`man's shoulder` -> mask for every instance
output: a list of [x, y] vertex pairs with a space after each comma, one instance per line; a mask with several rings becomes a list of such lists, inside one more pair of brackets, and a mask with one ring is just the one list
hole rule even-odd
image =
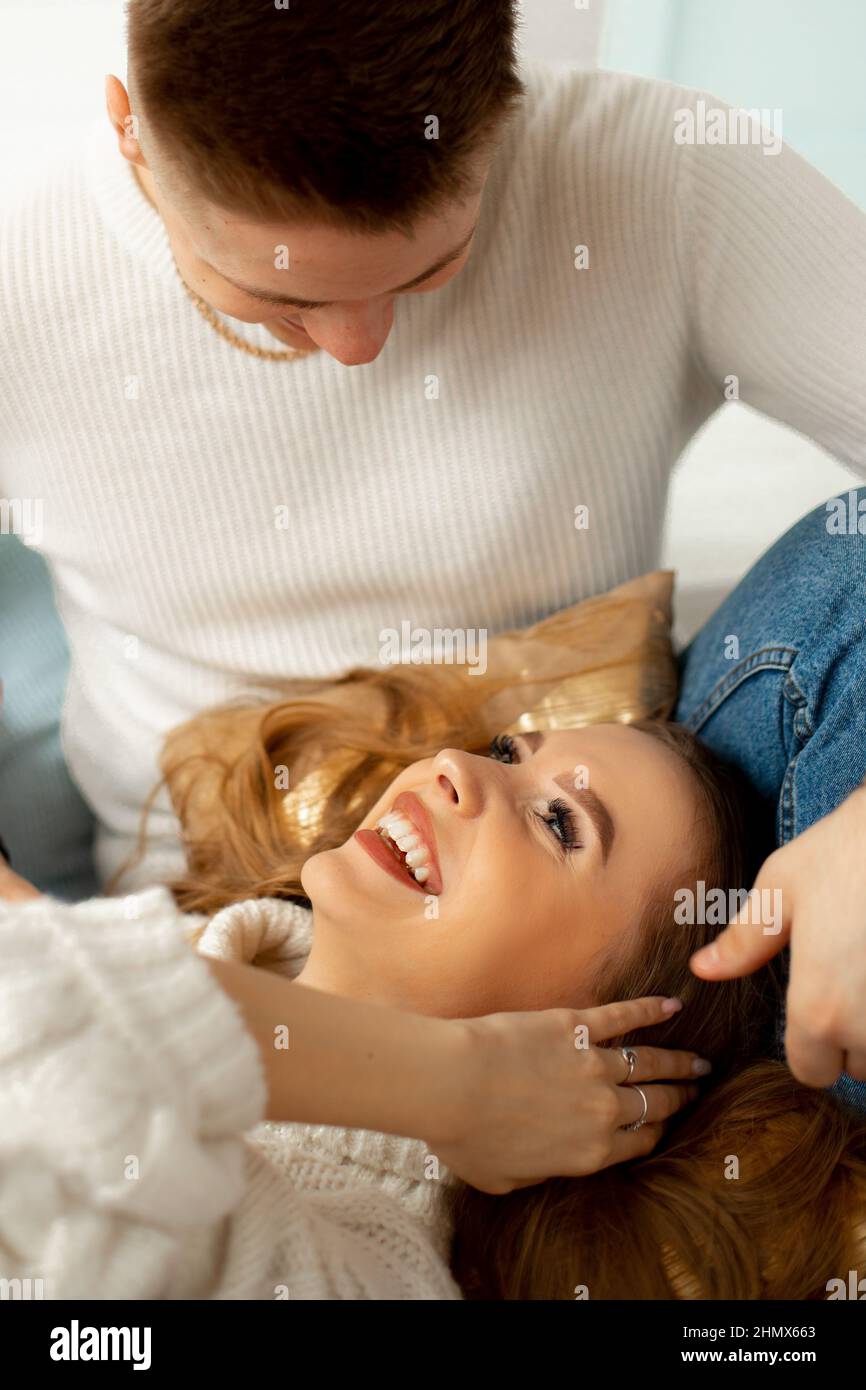
[[[526, 94], [500, 152], [491, 185], [491, 200], [498, 206], [500, 218], [521, 221], [527, 237], [537, 237], [539, 215], [552, 227], [573, 216], [577, 204], [585, 221], [592, 209], [597, 227], [605, 218], [615, 218], [620, 226], [628, 225], [638, 232], [649, 216], [657, 233], [663, 234], [662, 220], [672, 215], [669, 204], [676, 178], [675, 112], [692, 101], [692, 91], [673, 83], [605, 69], [586, 69], [546, 60], [528, 60], [520, 66]], [[538, 216], [526, 216], [526, 208], [537, 210]]]
[[527, 138], [534, 136], [555, 149], [558, 137], [580, 136], [591, 131], [608, 142], [627, 137], [633, 150], [635, 143], [672, 143], [674, 111], [692, 103], [699, 92], [670, 81], [602, 68], [584, 69], [568, 63], [537, 59], [523, 61], [520, 72], [527, 92], [519, 124]]
[[101, 232], [99, 213], [90, 194], [88, 172], [91, 131], [83, 131], [81, 140], [73, 149], [51, 158], [37, 178], [30, 180], [18, 195], [13, 195], [0, 216], [0, 278], [3, 288], [2, 320], [7, 343], [17, 324], [23, 328], [39, 321], [39, 310], [52, 308], [70, 296], [80, 294], [92, 260], [87, 249], [97, 243]]
[[50, 231], [56, 233], [61, 229], [53, 225], [54, 218], [63, 216], [86, 198], [87, 182], [87, 167], [93, 128], [82, 132], [80, 143], [50, 155], [39, 173], [22, 184], [21, 189], [8, 198], [0, 216], [4, 236], [14, 240], [31, 235], [33, 226], [44, 224], [47, 216], [52, 219]]

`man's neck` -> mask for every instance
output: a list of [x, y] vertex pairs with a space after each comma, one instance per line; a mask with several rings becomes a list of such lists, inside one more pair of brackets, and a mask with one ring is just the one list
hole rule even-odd
[[150, 170], [137, 164], [133, 164], [133, 170], [137, 181], [144, 195], [157, 212], [161, 215], [155, 191], [155, 184]]

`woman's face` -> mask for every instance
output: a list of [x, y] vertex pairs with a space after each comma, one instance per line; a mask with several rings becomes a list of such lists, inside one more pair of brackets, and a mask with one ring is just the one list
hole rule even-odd
[[[573, 731], [524, 735], [498, 741], [497, 756], [479, 756], [448, 748], [403, 770], [346, 844], [310, 858], [301, 879], [314, 908], [314, 947], [300, 979], [321, 989], [443, 1017], [469, 1017], [497, 1011], [591, 1005], [594, 959], [639, 926], [649, 896], [686, 876], [691, 861], [698, 802], [691, 774], [679, 757], [650, 735], [619, 723]], [[376, 827], [399, 799], [396, 835], [415, 837], [429, 873], [420, 885]]]

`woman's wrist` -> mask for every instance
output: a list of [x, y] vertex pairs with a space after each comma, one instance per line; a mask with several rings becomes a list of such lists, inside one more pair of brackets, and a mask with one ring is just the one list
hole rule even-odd
[[471, 1127], [474, 1058], [476, 1053], [470, 1021], [403, 1015], [416, 1030], [417, 1046], [413, 1068], [419, 1079], [419, 1085], [406, 1092], [404, 1126], [399, 1132], [408, 1136], [422, 1138], [435, 1148], [451, 1146], [462, 1141]]

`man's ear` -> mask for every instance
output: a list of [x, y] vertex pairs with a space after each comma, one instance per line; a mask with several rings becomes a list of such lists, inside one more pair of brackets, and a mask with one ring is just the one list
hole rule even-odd
[[139, 118], [131, 109], [130, 97], [122, 82], [115, 75], [108, 75], [105, 80], [105, 99], [108, 118], [117, 136], [120, 153], [131, 163], [146, 166], [146, 161], [142, 152], [139, 136]]

